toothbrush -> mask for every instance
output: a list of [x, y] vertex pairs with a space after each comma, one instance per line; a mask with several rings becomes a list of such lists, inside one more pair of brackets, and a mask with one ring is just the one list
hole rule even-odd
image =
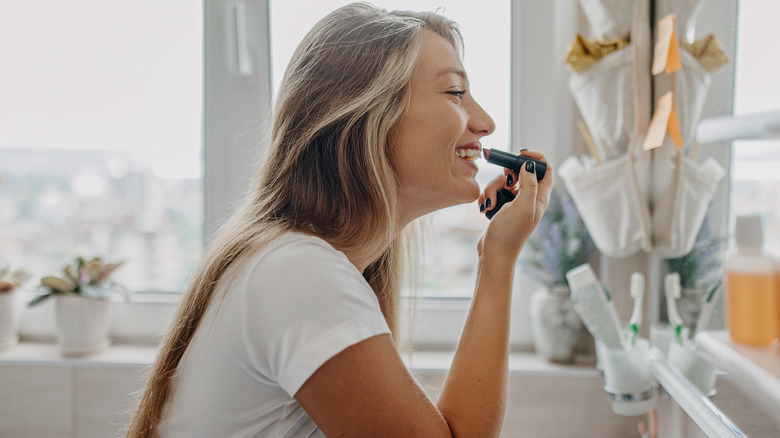
[[682, 334], [683, 322], [679, 314], [675, 301], [681, 297], [680, 278], [679, 273], [669, 273], [665, 279], [665, 292], [667, 303], [668, 319], [670, 324], [673, 328], [675, 333], [675, 340], [679, 345], [683, 345], [683, 338]]
[[722, 288], [721, 289], [722, 282], [718, 282], [710, 291], [703, 306], [696, 325], [695, 332], [696, 333], [706, 330], [707, 327], [711, 318], [716, 301], [715, 298], [718, 294]]
[[628, 342], [630, 346], [634, 345], [637, 337], [638, 337], [642, 322], [642, 314], [643, 298], [645, 290], [645, 278], [643, 274], [639, 272], [634, 272], [631, 277], [630, 282], [630, 292], [631, 296], [634, 300], [634, 305], [632, 314], [630, 319], [629, 332], [629, 337]]

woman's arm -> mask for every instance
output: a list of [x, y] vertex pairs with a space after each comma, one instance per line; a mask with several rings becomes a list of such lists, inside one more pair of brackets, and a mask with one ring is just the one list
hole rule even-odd
[[[519, 189], [513, 189], [517, 196], [514, 201], [505, 205], [493, 218], [478, 246], [480, 255], [475, 296], [452, 365], [437, 405], [447, 420], [455, 436], [475, 436], [490, 437], [499, 435], [505, 412], [508, 382], [508, 358], [512, 287], [516, 261], [520, 251], [533, 230], [539, 222], [548, 204], [554, 178], [551, 166], [541, 183], [536, 181], [535, 174], [524, 168], [519, 175], [507, 171], [520, 185]], [[480, 197], [480, 204], [489, 197], [495, 207], [495, 193], [504, 186], [504, 178], [498, 178], [486, 188], [485, 195]], [[543, 155], [525, 150], [524, 154], [543, 161], [547, 161]]]

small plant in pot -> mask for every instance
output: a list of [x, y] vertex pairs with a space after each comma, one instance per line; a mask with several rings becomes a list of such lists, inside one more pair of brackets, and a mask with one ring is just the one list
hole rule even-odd
[[[592, 351], [592, 343], [570, 300], [570, 292], [565, 274], [570, 270], [587, 262], [595, 247], [590, 235], [575, 206], [568, 194], [554, 190], [547, 209], [539, 224], [529, 239], [518, 261], [521, 271], [541, 286], [532, 294], [529, 308], [532, 333], [537, 354], [548, 361], [556, 363], [573, 363], [577, 349]], [[583, 343], [589, 343], [585, 349]]]
[[110, 295], [120, 287], [109, 278], [122, 263], [104, 263], [100, 256], [88, 260], [82, 257], [76, 257], [73, 263], [63, 268], [61, 277], [49, 276], [41, 278], [41, 287], [45, 293], [33, 299], [28, 305], [33, 306], [52, 297], [56, 299], [57, 337], [63, 356], [74, 357], [88, 356], [100, 352], [110, 344], [109, 332], [111, 303]]
[[31, 275], [25, 270], [20, 268], [14, 269], [7, 265], [0, 267], [0, 351], [3, 351], [15, 345], [18, 341], [17, 332], [20, 314], [20, 310], [17, 291]]

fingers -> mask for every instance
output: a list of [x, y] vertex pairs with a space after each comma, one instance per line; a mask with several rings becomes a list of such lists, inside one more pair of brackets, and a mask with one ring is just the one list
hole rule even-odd
[[498, 176], [491, 181], [485, 188], [483, 192], [478, 199], [480, 210], [483, 213], [494, 209], [497, 203], [497, 192], [503, 188], [508, 187], [506, 184], [506, 176]]
[[520, 154], [542, 161], [548, 164], [543, 180], [538, 181], [538, 187], [536, 195], [536, 201], [537, 209], [544, 211], [549, 203], [550, 198], [554, 182], [554, 172], [553, 167], [545, 155], [537, 151], [532, 151], [525, 149], [527, 150], [521, 150]]
[[[552, 167], [545, 155], [540, 152], [522, 149], [519, 154], [547, 163], [547, 170], [542, 181], [536, 181], [536, 174], [535, 163], [525, 164], [518, 173], [505, 168], [502, 176], [497, 177], [488, 184], [478, 198], [479, 208], [482, 213], [495, 209], [497, 202], [497, 192], [505, 187], [515, 195], [523, 191], [523, 203], [534, 210], [541, 208], [541, 212], [548, 206], [554, 178]], [[536, 218], [533, 210], [532, 217]], [[528, 186], [529, 190], [524, 189]]]
[[533, 218], [533, 222], [537, 224], [539, 217], [538, 219], [536, 214], [537, 206], [537, 196], [539, 188], [539, 183], [536, 178], [536, 174], [535, 163], [528, 160], [521, 170], [519, 175], [521, 187], [518, 194], [517, 200], [520, 204], [520, 207], [526, 210], [527, 217]]

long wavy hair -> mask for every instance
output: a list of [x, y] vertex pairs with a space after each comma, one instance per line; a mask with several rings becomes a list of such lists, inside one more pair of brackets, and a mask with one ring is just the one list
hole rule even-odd
[[382, 312], [395, 338], [397, 334], [396, 312], [402, 267], [402, 234], [398, 227], [398, 183], [391, 158], [393, 132], [409, 104], [409, 83], [420, 53], [422, 33], [427, 30], [440, 34], [461, 53], [462, 39], [455, 23], [433, 12], [388, 11], [363, 3], [355, 3], [336, 10], [317, 23], [298, 46], [286, 71], [279, 91], [272, 121], [269, 149], [259, 173], [255, 176], [245, 199], [212, 239], [183, 296], [182, 301], [149, 372], [146, 385], [140, 395], [139, 406], [127, 430], [127, 437], [158, 437], [157, 429], [172, 391], [173, 376], [215, 293], [218, 283], [226, 282], [243, 260], [286, 232], [297, 231], [321, 237], [337, 249], [375, 260], [362, 273], [379, 299]]

